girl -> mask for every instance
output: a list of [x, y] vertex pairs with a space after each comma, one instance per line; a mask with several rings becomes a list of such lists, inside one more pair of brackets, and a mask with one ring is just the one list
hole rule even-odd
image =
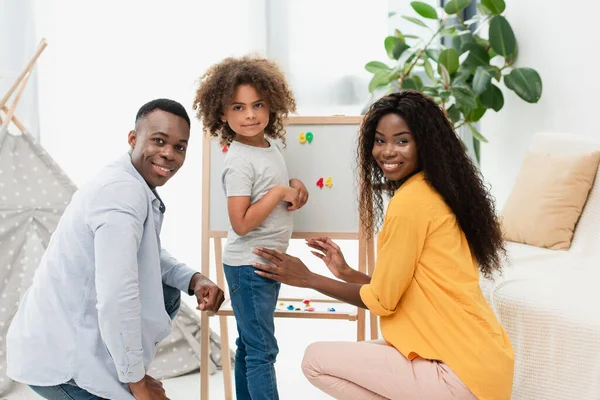
[[366, 233], [382, 221], [384, 192], [391, 197], [378, 240], [378, 257], [373, 276], [368, 276], [348, 267], [338, 246], [328, 238], [314, 238], [307, 243], [341, 282], [312, 273], [300, 261], [277, 250], [258, 248], [255, 252], [276, 266], [255, 263], [258, 275], [291, 285], [311, 288], [359, 307], [366, 308], [380, 317], [384, 341], [355, 343], [315, 343], [307, 348], [303, 362], [303, 371], [311, 383], [338, 399], [510, 399], [512, 387], [514, 356], [508, 337], [485, 300], [479, 286], [479, 271], [487, 276], [500, 269], [504, 251], [501, 231], [493, 210], [493, 203], [476, 168], [468, 157], [452, 126], [436, 103], [419, 92], [406, 91], [386, 96], [373, 104], [364, 118], [360, 133], [358, 155], [361, 176], [360, 213]]
[[287, 249], [293, 228], [292, 211], [302, 208], [309, 197], [304, 183], [296, 179], [289, 179], [284, 159], [278, 146], [271, 139], [280, 139], [285, 143], [283, 122], [288, 113], [296, 110], [295, 100], [282, 73], [274, 63], [263, 58], [228, 58], [213, 66], [202, 76], [194, 103], [194, 108], [209, 134], [220, 139], [221, 143], [229, 147], [222, 172], [222, 184], [227, 200], [230, 227], [223, 256], [224, 270], [230, 292], [231, 303], [237, 323], [238, 333], [235, 365], [236, 399], [278, 399], [278, 395], [274, 364], [279, 349], [274, 334], [274, 314], [281, 283], [256, 275], [252, 264], [263, 260], [251, 252], [254, 247], [268, 246], [283, 251]]

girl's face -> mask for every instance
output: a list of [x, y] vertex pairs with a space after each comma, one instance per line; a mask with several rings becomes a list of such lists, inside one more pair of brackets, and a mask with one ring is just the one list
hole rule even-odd
[[224, 108], [224, 112], [221, 118], [223, 122], [227, 122], [230, 127], [236, 134], [235, 139], [243, 143], [259, 145], [264, 144], [264, 130], [269, 122], [269, 107], [265, 99], [259, 95], [253, 86], [246, 84], [242, 84], [237, 87], [231, 102]]
[[376, 127], [372, 155], [386, 178], [390, 181], [400, 181], [419, 169], [417, 146], [412, 133], [403, 118], [396, 114], [390, 113], [381, 117]]

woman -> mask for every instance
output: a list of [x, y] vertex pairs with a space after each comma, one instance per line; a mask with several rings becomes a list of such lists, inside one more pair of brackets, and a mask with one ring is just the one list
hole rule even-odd
[[511, 399], [514, 356], [510, 341], [484, 298], [479, 286], [479, 272], [487, 276], [500, 269], [504, 251], [501, 231], [493, 210], [493, 202], [477, 170], [466, 154], [450, 123], [435, 102], [418, 92], [406, 91], [386, 96], [372, 105], [365, 117], [360, 131], [358, 157], [362, 184], [360, 194], [360, 215], [366, 232], [378, 227], [382, 220], [384, 194], [391, 197], [378, 238], [378, 256], [373, 276], [369, 277], [349, 267], [338, 246], [328, 238], [310, 239], [307, 243], [341, 282], [313, 273], [298, 259], [277, 251], [261, 248], [255, 250], [256, 254], [270, 261], [273, 265], [255, 264], [257, 274], [289, 285], [310, 288], [356, 306], [366, 308], [380, 317], [381, 331], [385, 341], [349, 343], [314, 343], [307, 348], [302, 369], [310, 382], [337, 399]]

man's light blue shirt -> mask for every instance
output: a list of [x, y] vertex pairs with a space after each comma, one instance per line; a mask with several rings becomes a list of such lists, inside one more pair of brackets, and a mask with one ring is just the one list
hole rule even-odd
[[165, 309], [162, 282], [187, 293], [194, 270], [176, 260], [161, 248], [159, 236], [164, 215], [159, 210], [161, 202], [132, 164], [129, 154], [125, 154], [119, 160], [103, 169], [100, 174], [74, 194], [51, 239], [30, 287], [24, 296], [7, 334], [7, 348], [8, 376], [17, 381], [36, 386], [55, 386], [74, 379], [78, 386], [100, 397], [110, 399], [133, 399], [126, 383], [141, 381], [155, 355], [157, 344], [171, 333], [171, 321]]

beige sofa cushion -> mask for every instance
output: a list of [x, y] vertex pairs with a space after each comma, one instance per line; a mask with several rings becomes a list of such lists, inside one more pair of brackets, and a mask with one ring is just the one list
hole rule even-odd
[[506, 240], [556, 250], [569, 250], [575, 227], [594, 181], [600, 159], [600, 151], [590, 153], [570, 155], [553, 155], [531, 151], [526, 155], [512, 192], [502, 212], [502, 225]]

